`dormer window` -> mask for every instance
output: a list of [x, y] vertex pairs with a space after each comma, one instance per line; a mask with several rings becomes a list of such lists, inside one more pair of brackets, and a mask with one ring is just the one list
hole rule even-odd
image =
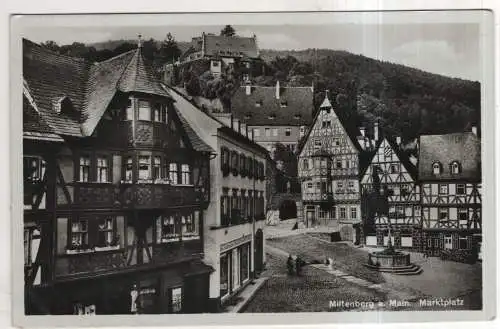
[[66, 113], [70, 112], [72, 109], [72, 103], [68, 96], [63, 96], [61, 97], [57, 97], [52, 100], [52, 105], [53, 109], [57, 114]]
[[461, 172], [461, 168], [459, 162], [457, 161], [453, 161], [450, 165], [450, 169], [452, 174], [459, 174]]
[[433, 172], [434, 175], [438, 175], [441, 174], [442, 170], [442, 166], [441, 166], [440, 162], [434, 162], [432, 166]]
[[282, 100], [280, 103], [280, 107], [283, 107], [281, 108], [286, 107], [287, 107], [287, 101], [286, 100]]

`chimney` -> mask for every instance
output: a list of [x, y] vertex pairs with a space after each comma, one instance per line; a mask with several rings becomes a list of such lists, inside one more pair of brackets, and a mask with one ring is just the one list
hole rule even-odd
[[280, 99], [280, 86], [279, 79], [276, 83], [276, 87], [275, 94], [276, 99]]
[[396, 138], [396, 143], [399, 147], [401, 144], [401, 138], [402, 137], [398, 136]]
[[365, 128], [364, 127], [360, 127], [359, 129], [361, 134], [361, 136], [365, 137]]
[[477, 136], [477, 127], [476, 126], [472, 126], [471, 130], [473, 134]]
[[247, 96], [250, 95], [251, 95], [251, 85], [246, 85], [245, 88], [245, 92]]
[[142, 35], [140, 34], [138, 34], [138, 48], [142, 48]]
[[375, 122], [374, 125], [374, 139], [376, 143], [379, 139], [379, 133], [378, 122]]

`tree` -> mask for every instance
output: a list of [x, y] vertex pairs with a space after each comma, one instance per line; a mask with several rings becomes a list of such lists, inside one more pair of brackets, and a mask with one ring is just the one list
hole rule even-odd
[[54, 41], [51, 40], [41, 43], [41, 47], [42, 46], [46, 48], [55, 52], [59, 52], [59, 45]]
[[179, 49], [176, 41], [172, 34], [168, 32], [165, 39], [160, 46], [159, 55], [159, 56], [164, 64], [165, 63], [174, 62], [181, 54], [181, 50]]
[[223, 36], [231, 37], [236, 35], [236, 32], [234, 28], [230, 25], [227, 25], [221, 30], [220, 35]]

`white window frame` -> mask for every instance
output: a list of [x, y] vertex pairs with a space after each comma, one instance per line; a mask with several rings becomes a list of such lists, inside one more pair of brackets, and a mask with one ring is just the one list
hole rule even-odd
[[[149, 101], [145, 100], [138, 100], [138, 120], [143, 121], [151, 121], [152, 119], [152, 109], [151, 104]], [[145, 105], [143, 104], [147, 104], [147, 106], [142, 106], [140, 105]], [[146, 111], [148, 112], [143, 112]]]
[[260, 129], [258, 128], [253, 128], [253, 136], [256, 137], [260, 137]]
[[278, 135], [278, 129], [276, 128], [274, 128], [273, 127], [272, 132], [273, 137], [277, 137]]

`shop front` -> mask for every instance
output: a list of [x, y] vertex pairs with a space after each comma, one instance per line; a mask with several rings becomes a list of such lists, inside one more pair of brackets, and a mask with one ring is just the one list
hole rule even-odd
[[[251, 242], [249, 241], [230, 249], [221, 250], [220, 259], [220, 293], [222, 304], [231, 296], [235, 294], [248, 284], [250, 281], [251, 257]], [[251, 240], [251, 236], [248, 236], [247, 240]]]
[[106, 314], [158, 314], [181, 313], [200, 313], [207, 312], [209, 281], [209, 275], [213, 269], [201, 262], [194, 261], [171, 269], [148, 271], [137, 271], [127, 274], [111, 275], [100, 278], [89, 278], [57, 283], [53, 290], [54, 296], [51, 314], [99, 315]]

